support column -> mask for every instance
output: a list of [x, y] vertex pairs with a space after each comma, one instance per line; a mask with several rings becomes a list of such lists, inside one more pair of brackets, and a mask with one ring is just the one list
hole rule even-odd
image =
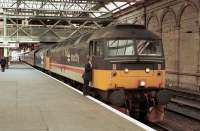
[[146, 6], [147, 5], [143, 4], [144, 8], [144, 25], [147, 29], [147, 11]]
[[5, 14], [3, 17], [3, 23], [4, 29], [3, 27], [4, 35], [4, 41], [6, 41], [7, 33], [7, 16]]
[[4, 48], [4, 57], [8, 57], [8, 48]]
[[175, 30], [176, 34], [176, 37], [178, 45], [177, 43], [177, 65], [176, 63], [177, 67], [177, 85], [179, 88], [180, 84], [180, 43], [181, 45], [180, 40], [180, 26], [179, 24], [176, 28], [176, 32]]
[[200, 73], [200, 28], [199, 26], [198, 33], [198, 54], [197, 52], [198, 58], [198, 62], [197, 69], [197, 73]]
[[[7, 17], [5, 14], [3, 17], [3, 25], [4, 29], [3, 27], [4, 35], [3, 45], [4, 43], [6, 46], [7, 42]], [[7, 54], [7, 48], [4, 48], [4, 52], [3, 57], [7, 57], [8, 52]]]
[[[3, 17], [3, 21], [4, 25], [3, 23], [4, 27], [3, 30], [4, 28], [4, 37], [3, 44], [6, 45], [8, 44], [7, 33], [7, 17], [5, 14]], [[7, 60], [6, 68], [8, 68], [9, 56], [9, 49], [8, 48], [4, 48], [3, 50], [4, 54], [3, 52], [3, 58], [4, 56]]]
[[[199, 13], [198, 24], [197, 22], [198, 26], [198, 55], [197, 53], [198, 57], [198, 61], [197, 70], [197, 74], [199, 74], [200, 72], [200, 15]], [[197, 83], [198, 91], [200, 91], [200, 78], [198, 75], [197, 77], [196, 80], [197, 78]], [[199, 3], [200, 5], [200, 2]]]

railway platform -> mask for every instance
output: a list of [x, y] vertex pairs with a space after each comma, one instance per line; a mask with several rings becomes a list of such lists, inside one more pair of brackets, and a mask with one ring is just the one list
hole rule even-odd
[[0, 131], [143, 131], [147, 130], [149, 131], [153, 131], [153, 129], [131, 118], [124, 116], [115, 110], [108, 107], [102, 103], [97, 100], [95, 100], [89, 96], [86, 97], [74, 90], [69, 86], [50, 77], [35, 69], [28, 65], [22, 64], [14, 64], [8, 69], [4, 72], [0, 72]]

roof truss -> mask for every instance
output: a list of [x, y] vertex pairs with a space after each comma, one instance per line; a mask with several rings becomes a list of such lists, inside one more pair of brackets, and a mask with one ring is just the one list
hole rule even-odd
[[112, 16], [112, 14], [125, 8], [129, 6], [133, 5], [137, 2], [143, 1], [145, 0], [0, 0], [0, 7], [2, 8], [1, 12], [7, 15], [11, 15], [30, 16], [59, 16], [76, 17], [80, 17], [78, 16], [85, 17], [91, 17]]

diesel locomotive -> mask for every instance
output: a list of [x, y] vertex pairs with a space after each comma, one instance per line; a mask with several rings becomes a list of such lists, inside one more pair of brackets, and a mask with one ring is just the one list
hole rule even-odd
[[[119, 25], [114, 25], [97, 30], [93, 32], [82, 35], [76, 38], [68, 39], [56, 45], [44, 47], [33, 52], [31, 57], [26, 55], [23, 57], [26, 62], [31, 61], [31, 65], [38, 67], [49, 72], [54, 73], [69, 79], [78, 84], [83, 84], [82, 74], [84, 73], [84, 66], [87, 62], [88, 57], [92, 58], [92, 80], [90, 83], [90, 94], [104, 101], [113, 105], [126, 108], [127, 113], [131, 116], [137, 119], [147, 119], [152, 122], [162, 121], [164, 116], [164, 107], [168, 100], [165, 94], [165, 61], [161, 39], [157, 35], [147, 30], [143, 25], [121, 24]], [[27, 59], [34, 59], [34, 64], [32, 61]]]

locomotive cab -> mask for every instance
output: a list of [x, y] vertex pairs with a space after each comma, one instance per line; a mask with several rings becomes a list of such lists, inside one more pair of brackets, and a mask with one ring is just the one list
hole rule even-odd
[[[92, 85], [93, 87], [101, 91], [101, 97], [106, 101], [110, 101], [113, 105], [122, 106], [127, 106], [130, 115], [138, 119], [146, 117], [151, 121], [162, 121], [163, 117], [164, 110], [163, 105], [159, 105], [158, 101], [161, 98], [158, 98], [160, 90], [164, 89], [165, 83], [165, 62], [162, 44], [160, 38], [151, 32], [145, 29], [144, 27], [135, 25], [121, 25], [110, 28], [108, 28], [103, 31], [97, 31], [91, 38], [89, 44], [89, 55], [93, 57], [93, 62]], [[154, 118], [155, 115], [158, 118]]]
[[111, 39], [109, 40], [95, 40], [90, 42], [89, 49], [89, 55], [93, 57], [93, 78], [92, 85], [96, 88], [103, 90], [109, 90], [113, 89], [122, 88], [131, 90], [132, 89], [136, 89], [140, 87], [143, 87], [147, 89], [151, 89], [164, 88], [165, 83], [164, 58], [162, 47], [161, 40], [147, 40], [141, 39], [143, 40], [127, 39], [117, 39], [113, 40]]

